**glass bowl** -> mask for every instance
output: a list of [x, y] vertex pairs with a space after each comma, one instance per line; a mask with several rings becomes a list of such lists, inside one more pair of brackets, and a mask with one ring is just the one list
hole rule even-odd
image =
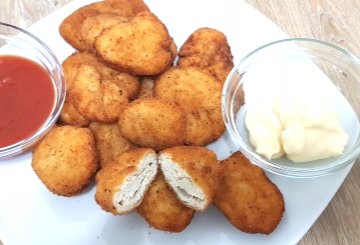
[[[360, 126], [359, 122], [360, 108], [360, 60], [349, 52], [332, 44], [322, 41], [304, 38], [293, 38], [272, 42], [256, 49], [243, 58], [240, 62], [230, 73], [224, 84], [222, 96], [222, 108], [224, 121], [233, 141], [239, 149], [251, 162], [268, 171], [288, 177], [315, 177], [325, 175], [354, 162], [360, 153]], [[277, 89], [279, 77], [286, 78], [288, 82], [294, 80], [305, 81], [307, 91], [311, 94], [329, 98], [329, 106], [336, 112], [342, 127], [348, 135], [348, 141], [341, 156], [299, 163], [293, 162], [284, 157], [269, 160], [257, 153], [249, 141], [249, 135], [245, 123], [245, 117], [248, 106], [246, 102], [251, 99], [248, 87], [252, 86], [262, 94], [261, 100], [266, 103], [266, 98]], [[253, 85], [258, 81], [265, 82], [262, 86]]]
[[44, 68], [48, 73], [53, 84], [54, 92], [54, 100], [51, 112], [48, 117], [40, 127], [30, 136], [14, 144], [0, 148], [0, 159], [7, 158], [14, 156], [28, 150], [45, 134], [46, 134], [55, 123], [60, 113], [64, 102], [66, 90], [64, 78], [61, 65], [54, 54], [45, 43], [44, 43], [38, 38], [32, 34], [18, 27], [8, 24], [0, 22], [0, 55], [5, 55], [18, 56], [32, 60]]

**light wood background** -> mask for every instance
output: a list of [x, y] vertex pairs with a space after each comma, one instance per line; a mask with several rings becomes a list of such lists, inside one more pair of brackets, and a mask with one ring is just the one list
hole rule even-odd
[[[290, 36], [299, 37], [309, 37], [324, 40], [338, 45], [352, 52], [360, 58], [360, 0], [245, 0], [278, 25]], [[304, 245], [325, 244], [329, 245], [336, 244], [360, 244], [360, 165], [356, 164], [340, 189], [324, 212], [313, 226], [298, 244]], [[25, 27], [72, 0], [0, 0], [0, 20], [20, 26]]]

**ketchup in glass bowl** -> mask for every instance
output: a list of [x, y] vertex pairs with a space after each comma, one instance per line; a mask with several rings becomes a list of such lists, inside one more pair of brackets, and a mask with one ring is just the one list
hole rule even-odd
[[53, 52], [40, 40], [30, 33], [15, 26], [0, 22], [0, 159], [10, 157], [21, 153], [31, 148], [55, 123], [61, 111], [65, 96], [65, 82], [60, 64]]

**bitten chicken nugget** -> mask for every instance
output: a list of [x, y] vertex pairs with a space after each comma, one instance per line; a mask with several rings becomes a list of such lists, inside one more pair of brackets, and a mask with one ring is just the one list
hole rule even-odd
[[149, 98], [153, 97], [153, 93], [154, 79], [150, 77], [142, 77], [140, 81], [140, 86], [138, 96], [138, 98]]
[[111, 13], [116, 14], [123, 17], [130, 18], [134, 16], [138, 13], [149, 10], [145, 3], [141, 0], [107, 0], [105, 1], [101, 1], [86, 5], [80, 8], [64, 19], [59, 28], [60, 33], [64, 40], [68, 42], [72, 46], [76, 49], [80, 51], [86, 51], [88, 46], [85, 44], [80, 31], [85, 20], [88, 17], [100, 14], [101, 13]]
[[169, 67], [175, 59], [176, 53], [176, 46], [173, 40], [169, 35], [168, 31], [164, 24], [153, 14], [149, 12], [144, 12], [137, 15], [128, 22], [117, 24], [106, 29], [98, 35], [95, 41], [95, 49], [98, 55], [105, 61], [115, 65], [120, 69], [126, 72], [137, 75], [156, 75], [161, 73]]
[[152, 182], [141, 203], [137, 210], [140, 215], [145, 218], [149, 225], [156, 229], [165, 231], [174, 232], [180, 232], [186, 228], [190, 223], [196, 210], [187, 207], [180, 202], [177, 197], [173, 191], [166, 182], [164, 176], [159, 172], [156, 179]]
[[178, 66], [183, 67], [189, 67], [187, 66], [197, 67], [208, 72], [214, 76], [217, 80], [223, 83], [226, 80], [227, 76], [233, 67], [233, 57], [225, 35], [221, 32], [217, 30], [209, 28], [200, 28], [193, 33], [187, 40], [180, 49], [178, 55], [179, 55]]
[[136, 147], [132, 144], [121, 135], [119, 127], [117, 123], [103, 123], [93, 122], [88, 126], [93, 133], [95, 138], [96, 147], [98, 151], [99, 161], [101, 167], [103, 167], [107, 164], [111, 162], [118, 156], [125, 151], [131, 148]]
[[221, 166], [221, 177], [218, 190], [214, 199], [214, 203], [224, 214], [234, 226], [243, 231], [249, 233], [259, 233], [270, 234], [276, 228], [280, 221], [285, 210], [283, 197], [276, 185], [271, 182], [265, 174], [262, 169], [250, 163], [240, 152], [236, 152], [226, 160], [222, 161]]
[[115, 83], [110, 81], [105, 81], [101, 75], [95, 67], [90, 65], [81, 65], [79, 68], [79, 72], [69, 90], [69, 98], [79, 112], [87, 119], [91, 121], [106, 122], [113, 122], [117, 120], [121, 110], [128, 102], [127, 92]]
[[184, 67], [182, 68], [176, 67], [170, 69], [161, 75], [156, 81], [154, 87], [154, 95], [157, 97], [173, 101], [175, 102], [183, 108], [186, 114], [187, 123], [186, 128], [185, 141], [185, 145], [204, 146], [216, 140], [221, 136], [225, 129], [225, 126], [222, 118], [221, 109], [221, 96], [222, 84], [209, 74], [192, 67]]
[[127, 213], [139, 206], [150, 184], [156, 177], [158, 167], [156, 154], [152, 149], [140, 148], [136, 148], [124, 152], [115, 159], [112, 163], [108, 164], [99, 171], [96, 176], [97, 184], [95, 198], [96, 201], [104, 211], [110, 212], [115, 215], [119, 215]]
[[158, 158], [159, 164], [167, 182], [174, 191], [181, 202], [188, 207], [198, 210], [203, 211], [211, 204], [213, 197], [216, 192], [219, 178], [219, 171], [220, 167], [215, 153], [208, 149], [203, 147], [185, 146], [175, 146], [161, 151]]
[[98, 168], [95, 145], [93, 136], [89, 129], [70, 126], [64, 126], [62, 127], [54, 127], [49, 132], [35, 147], [33, 151], [32, 162], [32, 167], [39, 178], [47, 188], [49, 190], [55, 194], [65, 196], [72, 196], [77, 194], [84, 190], [87, 187]]
[[182, 144], [184, 139], [184, 134], [186, 125], [185, 116], [183, 109], [175, 103], [157, 98], [149, 98], [145, 99], [137, 99], [124, 108], [119, 117], [119, 121], [120, 131], [123, 136], [131, 142], [139, 146], [151, 148], [157, 151], [173, 146]]

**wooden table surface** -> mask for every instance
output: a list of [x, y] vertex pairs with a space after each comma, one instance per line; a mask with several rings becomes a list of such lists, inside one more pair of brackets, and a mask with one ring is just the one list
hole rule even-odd
[[[324, 40], [338, 45], [352, 52], [360, 58], [360, 26], [358, 23], [360, 20], [360, 0], [355, 0], [245, 0], [278, 25], [284, 31], [290, 36], [297, 37], [309, 37]], [[327, 208], [300, 242], [301, 245], [310, 244], [360, 244], [360, 165], [356, 164], [343, 184]], [[0, 0], [0, 20], [17, 25], [24, 28], [30, 25], [37, 20], [72, 0]]]

